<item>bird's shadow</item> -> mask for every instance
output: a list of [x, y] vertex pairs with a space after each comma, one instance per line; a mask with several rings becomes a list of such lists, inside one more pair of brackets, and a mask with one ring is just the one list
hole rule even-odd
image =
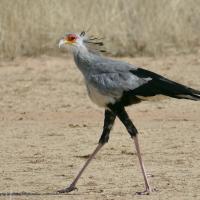
[[54, 196], [59, 195], [57, 196], [64, 195], [74, 195], [72, 196], [77, 195], [81, 195], [79, 194], [66, 193], [50, 192], [43, 193], [39, 192], [0, 192], [0, 197], [5, 196], [9, 197], [12, 196]]

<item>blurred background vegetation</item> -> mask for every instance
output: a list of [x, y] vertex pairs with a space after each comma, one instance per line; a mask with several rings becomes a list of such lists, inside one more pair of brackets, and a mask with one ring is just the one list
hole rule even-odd
[[200, 0], [33, 0], [0, 0], [0, 58], [7, 58], [12, 59], [18, 56], [34, 56], [42, 54], [48, 54], [53, 55], [58, 54], [57, 40], [66, 32], [81, 32], [79, 31], [90, 29], [89, 34], [104, 37], [107, 49], [113, 56], [127, 56], [146, 55], [150, 56], [171, 54], [178, 53], [189, 53], [198, 51], [200, 44]]

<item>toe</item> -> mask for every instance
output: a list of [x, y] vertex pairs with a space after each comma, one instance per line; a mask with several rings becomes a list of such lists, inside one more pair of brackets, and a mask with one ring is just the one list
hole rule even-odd
[[56, 191], [59, 193], [68, 193], [74, 190], [79, 190], [74, 186], [69, 186], [69, 187]]

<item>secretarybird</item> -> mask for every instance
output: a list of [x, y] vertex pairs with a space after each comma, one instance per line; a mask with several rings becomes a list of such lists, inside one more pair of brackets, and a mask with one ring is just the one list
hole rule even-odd
[[200, 100], [200, 91], [188, 87], [175, 82], [155, 73], [135, 66], [122, 61], [113, 60], [105, 57], [100, 54], [103, 44], [96, 38], [87, 36], [84, 31], [79, 34], [71, 33], [65, 35], [59, 42], [59, 47], [68, 47], [73, 54], [75, 63], [84, 76], [85, 82], [90, 99], [99, 106], [105, 108], [105, 114], [103, 130], [97, 146], [75, 178], [69, 187], [59, 190], [60, 193], [67, 193], [76, 189], [76, 183], [90, 162], [98, 152], [109, 139], [109, 134], [113, 126], [116, 116], [123, 123], [134, 142], [142, 173], [144, 178], [145, 188], [144, 192], [140, 192], [137, 194], [150, 194], [151, 188], [147, 176], [141, 154], [138, 139], [138, 132], [128, 115], [124, 107], [141, 102], [145, 98], [157, 95], [163, 95], [179, 99], [186, 99], [198, 101]]

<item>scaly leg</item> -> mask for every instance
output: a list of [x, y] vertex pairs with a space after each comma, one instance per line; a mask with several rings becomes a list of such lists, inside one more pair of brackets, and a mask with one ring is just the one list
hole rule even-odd
[[73, 181], [70, 185], [69, 187], [59, 190], [57, 191], [60, 193], [68, 193], [72, 191], [77, 189], [76, 186], [76, 184], [79, 179], [84, 171], [91, 161], [95, 156], [100, 149], [102, 148], [103, 144], [98, 144], [98, 145], [94, 151], [90, 156], [86, 162], [77, 175]]
[[137, 192], [137, 194], [150, 194], [151, 190], [147, 177], [146, 173], [142, 159], [140, 151], [140, 149], [137, 135], [138, 133], [138, 132], [136, 128], [133, 124], [128, 115], [123, 106], [119, 104], [115, 104], [113, 105], [109, 105], [111, 110], [115, 113], [124, 125], [131, 136], [131, 138], [133, 138], [135, 145], [139, 161], [142, 172], [144, 178], [145, 186], [145, 191], [143, 192]]
[[75, 178], [72, 183], [71, 183], [69, 187], [59, 190], [57, 191], [60, 193], [68, 193], [72, 191], [77, 189], [76, 186], [76, 184], [79, 179], [89, 164], [98, 152], [103, 146], [107, 141], [108, 143], [109, 135], [109, 134], [113, 126], [116, 117], [117, 116], [110, 111], [109, 110], [105, 110], [105, 116], [104, 123], [103, 132], [99, 141], [99, 143], [98, 145], [94, 151], [90, 156]]
[[143, 161], [142, 160], [140, 149], [139, 144], [138, 137], [137, 135], [134, 137], [133, 138], [135, 145], [136, 150], [140, 165], [144, 179], [145, 185], [145, 191], [141, 192], [140, 192], [135, 193], [141, 195], [144, 194], [150, 194], [151, 192], [150, 184], [149, 183], [146, 172]]

